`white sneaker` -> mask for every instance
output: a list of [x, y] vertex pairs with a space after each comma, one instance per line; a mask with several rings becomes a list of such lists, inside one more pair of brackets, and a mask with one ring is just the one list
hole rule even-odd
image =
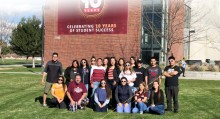
[[42, 103], [44, 104], [41, 106], [46, 107], [47, 107], [47, 104], [46, 103]]
[[140, 111], [140, 114], [143, 114], [143, 111]]

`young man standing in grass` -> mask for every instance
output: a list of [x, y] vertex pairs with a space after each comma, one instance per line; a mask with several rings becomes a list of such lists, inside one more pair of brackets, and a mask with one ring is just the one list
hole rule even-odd
[[[58, 53], [54, 52], [52, 55], [52, 60], [47, 62], [46, 67], [45, 65], [45, 70], [44, 70], [41, 83], [43, 84], [41, 85], [45, 85], [45, 87], [43, 97], [43, 106], [45, 107], [47, 106], [46, 101], [47, 95], [53, 84], [53, 83], [57, 83], [58, 81], [59, 76], [62, 75], [62, 66], [61, 62], [58, 61]], [[47, 76], [46, 81], [45, 83], [44, 79], [46, 75]]]
[[169, 66], [167, 66], [165, 67], [163, 75], [166, 77], [165, 80], [165, 92], [167, 100], [167, 107], [166, 111], [172, 111], [172, 99], [173, 97], [174, 105], [174, 113], [178, 113], [178, 94], [179, 90], [178, 85], [178, 79], [181, 72], [179, 67], [175, 65], [175, 57], [172, 56], [168, 58], [169, 62]]
[[157, 65], [157, 61], [155, 57], [151, 57], [151, 66], [150, 66], [146, 69], [145, 76], [146, 89], [148, 90], [148, 99], [149, 99], [151, 92], [151, 91], [153, 87], [153, 83], [154, 81], [158, 81], [160, 85], [162, 77], [160, 76], [162, 76], [162, 72], [161, 68]]

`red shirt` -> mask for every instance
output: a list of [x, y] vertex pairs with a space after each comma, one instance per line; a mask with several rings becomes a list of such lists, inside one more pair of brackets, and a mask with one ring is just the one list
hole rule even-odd
[[141, 92], [137, 91], [136, 90], [135, 95], [137, 98], [137, 99], [141, 99], [142, 100], [146, 97], [148, 96], [147, 90], [146, 92], [139, 93]]
[[68, 85], [68, 90], [67, 90], [70, 94], [73, 100], [76, 101], [77, 101], [82, 97], [83, 93], [87, 93], [87, 91], [85, 86], [81, 81], [78, 85], [76, 82], [70, 82], [69, 87]]

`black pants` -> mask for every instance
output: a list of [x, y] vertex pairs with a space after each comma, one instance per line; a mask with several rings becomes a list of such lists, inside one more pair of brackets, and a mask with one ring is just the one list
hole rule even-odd
[[185, 68], [181, 67], [183, 75], [184, 77], [185, 75]]
[[167, 100], [167, 109], [170, 109], [168, 110], [172, 109], [172, 99], [173, 97], [174, 105], [174, 110], [178, 110], [178, 94], [179, 90], [178, 86], [168, 86], [170, 87], [165, 87], [165, 92]]
[[[104, 107], [100, 108], [98, 104], [95, 104], [95, 111], [98, 112], [107, 112], [107, 107], [109, 106], [105, 105]], [[105, 102], [100, 102], [102, 104]]]
[[58, 102], [56, 98], [52, 98], [51, 101], [51, 103], [55, 105], [61, 109], [66, 109], [66, 102], [65, 104], [64, 100], [60, 103]]

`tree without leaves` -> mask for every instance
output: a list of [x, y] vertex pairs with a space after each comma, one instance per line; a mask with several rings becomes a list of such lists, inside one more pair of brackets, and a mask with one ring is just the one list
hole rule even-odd
[[12, 47], [13, 52], [14, 52], [19, 55], [25, 55], [28, 59], [28, 57], [32, 57], [33, 61], [33, 67], [31, 68], [35, 68], [34, 58], [35, 56], [39, 56], [41, 55], [42, 39], [41, 30], [42, 32], [41, 21], [35, 16], [31, 17], [33, 18], [22, 18], [17, 27], [17, 28], [12, 31], [12, 35], [11, 39], [12, 39], [10, 43]]
[[6, 52], [5, 52], [8, 47], [9, 46], [7, 46], [10, 39], [11, 34], [12, 30], [16, 27], [12, 20], [8, 17], [2, 14], [0, 14], [0, 56], [2, 60], [3, 63], [4, 61], [4, 55], [7, 55], [4, 53], [8, 53]]

